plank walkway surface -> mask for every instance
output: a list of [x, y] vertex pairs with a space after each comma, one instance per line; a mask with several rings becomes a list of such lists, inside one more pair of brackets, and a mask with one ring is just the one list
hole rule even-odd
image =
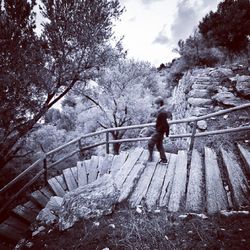
[[[249, 181], [244, 172], [249, 172], [250, 156], [250, 148], [244, 145], [238, 144], [237, 147], [238, 152], [232, 152], [221, 148], [221, 154], [216, 154], [212, 148], [205, 147], [205, 155], [201, 155], [196, 149], [193, 152], [190, 166], [187, 165], [187, 151], [183, 150], [178, 151], [178, 154], [167, 154], [168, 164], [163, 164], [159, 163], [159, 154], [154, 152], [154, 162], [146, 162], [148, 156], [148, 152], [142, 148], [136, 148], [130, 151], [123, 151], [118, 155], [92, 156], [90, 159], [77, 163], [77, 165], [63, 170], [61, 175], [56, 176], [48, 180], [47, 186], [35, 191], [30, 194], [30, 201], [19, 205], [14, 208], [7, 219], [0, 224], [0, 236], [13, 241], [18, 241], [26, 232], [31, 224], [35, 219], [40, 210], [45, 207], [51, 196], [58, 196], [62, 197], [68, 192], [93, 182], [105, 174], [109, 174], [113, 176], [114, 180], [121, 192], [119, 198], [119, 202], [127, 202], [131, 209], [141, 204], [150, 210], [165, 208], [170, 212], [206, 212], [209, 214], [217, 213], [221, 210], [228, 209], [238, 209], [242, 206], [249, 203]], [[235, 155], [237, 153], [242, 160], [238, 161]], [[240, 163], [244, 162], [244, 166]], [[225, 188], [228, 184], [229, 188]]]

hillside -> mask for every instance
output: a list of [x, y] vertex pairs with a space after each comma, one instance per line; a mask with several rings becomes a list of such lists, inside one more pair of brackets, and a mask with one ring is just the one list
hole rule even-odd
[[[169, 139], [165, 141], [165, 150], [173, 155], [167, 168], [160, 165], [148, 166], [148, 170], [140, 163], [145, 161], [147, 152], [143, 151], [142, 155], [134, 158], [138, 149], [134, 150], [127, 163], [123, 163], [126, 159], [125, 154], [120, 164], [118, 158], [109, 155], [99, 158], [95, 156], [74, 168], [64, 170], [63, 174], [49, 180], [49, 186], [31, 194], [31, 203], [37, 208], [32, 208], [32, 218], [25, 213], [20, 207], [13, 210], [16, 218], [22, 216], [26, 222], [32, 222], [41, 208], [45, 207], [51, 196], [56, 195], [72, 198], [65, 188], [73, 192], [78, 186], [83, 185], [89, 186], [95, 179], [94, 175], [98, 178], [106, 172], [116, 168], [118, 181], [122, 178], [124, 182], [121, 188], [123, 202], [116, 206], [105, 216], [90, 217], [77, 223], [65, 231], [61, 231], [58, 222], [51, 224], [50, 220], [54, 221], [56, 217], [45, 212], [43, 222], [35, 222], [31, 224], [24, 240], [19, 243], [18, 249], [39, 249], [44, 248], [53, 249], [58, 245], [57, 240], [61, 239], [62, 233], [67, 238], [59, 244], [61, 249], [73, 248], [101, 249], [106, 247], [118, 249], [128, 249], [133, 246], [152, 248], [157, 243], [159, 249], [174, 247], [187, 249], [192, 248], [207, 249], [233, 246], [236, 250], [249, 243], [247, 239], [249, 231], [249, 207], [243, 198], [248, 192], [250, 180], [247, 166], [243, 166], [240, 144], [244, 148], [249, 148], [250, 133], [243, 131], [239, 133], [208, 136], [195, 139], [193, 157], [191, 166], [187, 165], [187, 184], [188, 188], [185, 193], [185, 185], [180, 185], [181, 180], [186, 181], [186, 177], [178, 169], [183, 167], [188, 156], [183, 157], [190, 144], [190, 139]], [[172, 111], [174, 120], [199, 116], [208, 114], [228, 108], [249, 103], [249, 69], [241, 65], [222, 66], [215, 68], [197, 68], [184, 74], [166, 102], [173, 107]], [[250, 108], [197, 122], [197, 133], [250, 125]], [[171, 134], [187, 133], [192, 132], [192, 124], [176, 124], [171, 127]], [[148, 180], [144, 201], [142, 193], [135, 206], [131, 208], [133, 193], [141, 189], [144, 178]], [[162, 198], [157, 198], [159, 191], [164, 193], [164, 185], [168, 190], [168, 197], [163, 199], [164, 206], [160, 205]], [[219, 211], [225, 209], [243, 211], [229, 216]], [[80, 179], [80, 170], [84, 165], [88, 174], [85, 179]], [[243, 193], [238, 189], [243, 183], [247, 177], [246, 189]], [[183, 159], [177, 161], [176, 166], [172, 163], [176, 153]], [[218, 166], [212, 168], [212, 154], [218, 161]], [[205, 170], [199, 171], [199, 161], [205, 162]], [[210, 175], [213, 181], [209, 184], [207, 175], [210, 168]], [[210, 193], [214, 188], [218, 191], [217, 197]], [[231, 167], [238, 177], [230, 176]], [[164, 84], [164, 72], [160, 72], [160, 78]], [[100, 166], [93, 172], [93, 163]], [[52, 209], [59, 205], [51, 201]], [[215, 177], [217, 171], [222, 173], [218, 175], [218, 184]], [[152, 236], [157, 240], [150, 241], [146, 240]], [[208, 215], [215, 209], [217, 215]], [[213, 205], [213, 199], [217, 199], [217, 206]], [[96, 214], [95, 208], [91, 208], [91, 213]], [[184, 212], [194, 211], [197, 213], [185, 214]], [[123, 166], [119, 172], [118, 163]], [[241, 163], [236, 165], [235, 158]], [[227, 163], [227, 157], [233, 157]], [[213, 242], [219, 238], [218, 244]], [[135, 164], [137, 157], [139, 165]], [[227, 154], [231, 151], [233, 155]], [[24, 226], [23, 221], [20, 225]]]

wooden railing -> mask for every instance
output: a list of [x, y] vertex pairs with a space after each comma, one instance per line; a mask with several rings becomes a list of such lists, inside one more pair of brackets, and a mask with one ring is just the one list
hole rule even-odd
[[[106, 145], [106, 153], [109, 154], [109, 145], [117, 143], [133, 142], [144, 141], [149, 140], [150, 137], [145, 137], [131, 138], [116, 140], [110, 140], [109, 134], [115, 131], [129, 130], [134, 129], [138, 129], [147, 127], [151, 127], [155, 125], [155, 123], [148, 123], [146, 124], [135, 125], [113, 128], [106, 129], [99, 131], [95, 132], [86, 134], [71, 141], [61, 146], [46, 153], [40, 158], [21, 173], [6, 185], [0, 190], [0, 195], [2, 195], [11, 188], [27, 174], [36, 168], [41, 162], [43, 165], [43, 169], [39, 171], [36, 175], [10, 198], [0, 210], [0, 214], [23, 192], [30, 186], [40, 177], [44, 175], [45, 182], [47, 182], [48, 175], [48, 169], [56, 165], [72, 156], [77, 153], [102, 145]], [[193, 123], [192, 133], [181, 134], [173, 135], [169, 135], [169, 138], [182, 138], [191, 137], [191, 139], [189, 151], [193, 152], [192, 151], [194, 141], [196, 137], [206, 136], [220, 134], [237, 132], [250, 130], [250, 126], [246, 126], [205, 132], [196, 133], [197, 123], [198, 121], [208, 119], [212, 117], [218, 116], [230, 113], [239, 110], [245, 109], [250, 107], [250, 103], [239, 106], [227, 109], [212, 113], [207, 115], [196, 117], [188, 118], [177, 120], [169, 121], [169, 125], [184, 123]], [[69, 146], [74, 144], [78, 144], [77, 149], [66, 155], [62, 158], [50, 164], [48, 162], [48, 157]], [[94, 144], [86, 146], [82, 146], [82, 140], [94, 136], [101, 135], [106, 134], [104, 141]]]

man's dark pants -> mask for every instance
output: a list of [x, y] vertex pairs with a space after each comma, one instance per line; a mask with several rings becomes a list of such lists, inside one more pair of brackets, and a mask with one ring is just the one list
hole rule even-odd
[[158, 132], [156, 131], [151, 137], [148, 143], [149, 157], [149, 161], [152, 161], [153, 159], [153, 154], [154, 146], [156, 145], [157, 150], [159, 151], [161, 160], [165, 161], [166, 160], [165, 150], [163, 146], [163, 143], [164, 133]]

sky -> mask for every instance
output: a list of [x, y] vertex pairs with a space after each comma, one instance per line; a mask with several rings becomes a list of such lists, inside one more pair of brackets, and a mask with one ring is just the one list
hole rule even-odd
[[178, 40], [186, 38], [193, 33], [204, 16], [211, 11], [215, 11], [220, 0], [120, 0], [121, 6], [125, 7], [125, 11], [121, 17], [120, 22], [116, 22], [114, 30], [116, 36], [120, 37], [124, 36], [123, 43], [124, 49], [128, 50], [128, 57], [150, 62], [157, 67], [162, 63], [170, 62], [179, 55], [172, 51], [177, 47]]
[[[147, 61], [157, 67], [162, 63], [171, 62], [173, 58], [179, 57], [177, 53], [173, 52], [173, 48], [177, 48], [177, 44], [180, 39], [185, 39], [193, 33], [204, 16], [212, 10], [215, 11], [220, 0], [119, 0], [121, 5], [125, 10], [120, 19], [120, 21], [115, 22], [114, 32], [117, 39], [123, 37], [123, 47], [128, 53], [128, 57], [138, 60]], [[42, 20], [42, 16], [38, 12], [37, 19], [38, 33], [41, 28], [39, 24]], [[38, 11], [38, 4], [36, 7]]]

